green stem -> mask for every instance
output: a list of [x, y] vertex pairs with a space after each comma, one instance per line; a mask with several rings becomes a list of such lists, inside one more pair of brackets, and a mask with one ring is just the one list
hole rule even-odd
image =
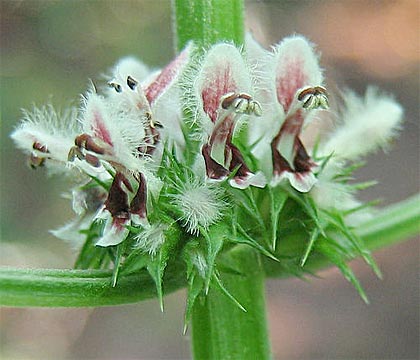
[[[157, 296], [155, 284], [147, 271], [142, 271], [134, 274], [119, 277], [117, 286], [112, 287], [112, 271], [98, 270], [68, 270], [46, 269], [24, 269], [2, 268], [0, 272], [0, 305], [7, 306], [74, 307], [90, 307], [131, 303]], [[165, 279], [165, 294], [174, 291], [185, 285], [183, 270], [169, 272]]]
[[[225, 275], [223, 280], [229, 292], [242, 301], [247, 312], [245, 312], [226, 295], [221, 290], [225, 287], [220, 283], [218, 291], [216, 277], [209, 293], [204, 299], [204, 304], [197, 301], [194, 305], [192, 316], [192, 340], [194, 359], [268, 359], [270, 354], [265, 312], [264, 281], [264, 270], [257, 254], [253, 250], [247, 249], [233, 253], [231, 262], [242, 275]], [[244, 35], [243, 0], [174, 0], [175, 27], [177, 38], [177, 50], [182, 49], [188, 41], [192, 40], [200, 47], [206, 47], [221, 41], [232, 41], [237, 45], [243, 45]]]
[[195, 359], [239, 359], [248, 360], [261, 359], [270, 359], [270, 349], [265, 314], [264, 275], [259, 255], [254, 250], [247, 248], [232, 253], [229, 257], [229, 264], [243, 275], [231, 274], [225, 274], [222, 280], [225, 287], [236, 299], [240, 299], [242, 305], [246, 312], [225, 295], [214, 282], [208, 295], [194, 305], [192, 320], [192, 329], [193, 351]]
[[176, 47], [178, 51], [184, 48], [187, 43], [192, 40], [198, 45], [207, 46], [222, 41], [232, 41], [238, 45], [243, 44], [244, 30], [243, 11], [244, 9], [243, 0], [173, 0], [174, 28], [177, 40]]
[[[113, 289], [111, 285], [112, 271], [80, 270], [31, 269], [0, 268], [0, 306], [28, 306], [69, 307], [115, 305], [135, 302], [156, 296], [156, 288], [154, 283], [146, 272], [142, 271], [131, 275], [119, 275], [117, 287]], [[420, 233], [420, 195], [416, 195], [408, 199], [382, 210], [371, 220], [360, 226], [357, 230], [369, 249], [373, 250], [381, 248], [403, 241]], [[182, 270], [168, 268], [165, 277], [165, 294], [186, 286], [186, 280]], [[328, 260], [322, 257], [310, 258], [305, 266], [308, 270], [315, 271], [333, 266]], [[264, 269], [267, 277], [284, 277], [283, 270], [279, 263], [272, 261], [268, 262], [264, 261]], [[298, 233], [295, 237], [286, 240], [291, 243], [302, 243]]]
[[373, 218], [360, 226], [357, 230], [358, 235], [362, 237], [370, 250], [374, 250], [391, 245], [400, 241], [414, 236], [420, 233], [420, 193], [407, 199], [384, 209]]

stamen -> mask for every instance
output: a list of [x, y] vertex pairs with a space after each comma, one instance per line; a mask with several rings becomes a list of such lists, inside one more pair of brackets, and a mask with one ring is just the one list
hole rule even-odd
[[122, 88], [120, 84], [112, 82], [108, 82], [108, 86], [111, 87], [115, 89], [117, 93], [121, 93], [122, 92]]
[[38, 157], [36, 154], [32, 153], [31, 154], [29, 160], [29, 165], [32, 169], [36, 169], [36, 168], [44, 166], [46, 158], [42, 157]]
[[127, 84], [131, 90], [135, 90], [135, 89], [138, 84], [138, 82], [130, 76], [128, 76], [127, 79]]
[[32, 147], [33, 147], [34, 150], [37, 150], [43, 153], [49, 153], [49, 150], [48, 150], [46, 145], [42, 145], [42, 144], [36, 141], [37, 142], [34, 142]]
[[328, 109], [329, 107], [328, 94], [325, 88], [321, 86], [316, 86], [314, 87], [309, 87], [301, 90], [297, 97], [299, 101], [303, 102], [302, 108], [310, 110], [311, 109], [317, 109], [319, 108], [324, 109]]
[[67, 161], [72, 162], [77, 158], [80, 160], [84, 160], [85, 158], [84, 154], [81, 151], [79, 147], [75, 146], [71, 148], [70, 149], [68, 155]]
[[221, 102], [221, 107], [226, 110], [232, 108], [234, 109], [236, 113], [242, 113], [250, 115], [253, 114], [260, 116], [262, 115], [262, 110], [260, 104], [252, 98], [249, 94], [243, 93], [235, 93], [231, 92], [223, 96]]
[[86, 154], [85, 159], [87, 163], [94, 167], [100, 167], [101, 164], [98, 158], [95, 156], [91, 154]]
[[75, 145], [80, 148], [83, 148], [89, 151], [91, 151], [97, 154], [101, 154], [101, 155], [105, 153], [105, 149], [96, 142], [98, 141], [91, 136], [87, 134], [81, 134], [75, 138]]

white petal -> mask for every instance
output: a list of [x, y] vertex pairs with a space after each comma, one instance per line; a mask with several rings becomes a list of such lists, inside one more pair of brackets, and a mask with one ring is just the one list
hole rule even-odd
[[346, 109], [342, 115], [342, 125], [334, 132], [330, 135], [330, 139], [326, 142], [322, 149], [323, 154], [329, 154], [333, 153], [336, 158], [353, 159], [373, 151], [380, 147], [385, 145], [395, 136], [401, 125], [403, 110], [401, 106], [394, 100], [388, 96], [380, 95], [376, 89], [372, 88], [368, 88], [365, 97], [361, 98], [351, 92], [344, 93], [344, 97]]
[[249, 173], [246, 178], [240, 177], [235, 177], [229, 181], [230, 185], [235, 188], [244, 189], [250, 186], [256, 186], [254, 187], [264, 188], [267, 183], [267, 181], [264, 174], [260, 171], [256, 173]]
[[77, 217], [65, 225], [55, 230], [51, 230], [50, 233], [56, 237], [60, 239], [64, 240], [70, 243], [75, 249], [79, 249], [83, 244], [86, 239], [86, 234], [80, 232], [83, 230], [88, 230], [93, 222], [94, 214], [87, 214], [83, 216]]
[[[46, 162], [52, 160], [62, 165], [64, 171], [69, 151], [74, 144], [74, 138], [79, 132], [77, 120], [77, 109], [71, 108], [63, 112], [57, 112], [51, 105], [47, 105], [40, 108], [35, 107], [32, 112], [24, 111], [24, 116], [21, 123], [14, 131], [11, 136], [17, 146], [28, 154], [33, 153], [37, 156], [50, 159]], [[35, 143], [45, 148], [45, 153], [34, 148]]]
[[142, 121], [141, 113], [134, 107], [127, 105], [123, 98], [113, 97], [106, 99], [94, 93], [88, 93], [84, 105], [82, 122], [85, 132], [95, 137], [100, 139], [107, 145], [108, 153], [100, 157], [106, 160], [116, 162], [133, 171], [139, 171], [143, 166], [141, 160], [137, 159], [136, 156], [138, 147], [142, 145], [145, 133]]
[[195, 80], [194, 89], [200, 120], [205, 122], [209, 118], [214, 123], [217, 118], [217, 114], [220, 104], [221, 98], [228, 93], [246, 93], [251, 95], [252, 86], [251, 77], [248, 69], [239, 50], [235, 46], [228, 44], [217, 44], [210, 49], [205, 56]]
[[290, 183], [290, 185], [298, 191], [304, 193], [309, 192], [317, 181], [316, 177], [312, 172], [302, 173], [296, 173], [285, 171], [279, 176], [274, 176], [270, 184], [272, 187], [276, 186], [283, 181], [287, 179]]
[[183, 51], [169, 64], [165, 67], [145, 89], [145, 95], [152, 107], [159, 99], [162, 96], [173, 86], [176, 84], [180, 76], [190, 60], [191, 54], [194, 49], [193, 44], [189, 43]]
[[104, 247], [117, 245], [126, 239], [129, 233], [129, 231], [125, 225], [129, 225], [130, 220], [127, 220], [125, 224], [121, 226], [117, 226], [112, 222], [112, 218], [110, 216], [106, 221], [102, 236], [98, 240], [95, 245], [98, 246]]
[[121, 59], [117, 62], [112, 71], [114, 79], [117, 81], [121, 81], [122, 83], [126, 82], [128, 76], [130, 76], [137, 80], [141, 82], [148, 77], [151, 72], [149, 68], [143, 63], [134, 57], [129, 56]]
[[273, 67], [273, 79], [275, 83], [277, 98], [279, 102], [287, 112], [292, 104], [297, 91], [302, 88], [308, 86], [315, 86], [322, 85], [323, 78], [321, 70], [318, 63], [318, 57], [314, 50], [313, 45], [306, 40], [303, 36], [293, 36], [284, 39], [281, 43], [274, 48]]

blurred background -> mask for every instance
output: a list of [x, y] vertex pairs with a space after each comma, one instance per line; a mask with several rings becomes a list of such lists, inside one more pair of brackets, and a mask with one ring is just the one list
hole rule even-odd
[[[42, 170], [31, 171], [25, 164], [26, 159], [13, 145], [9, 136], [21, 116], [21, 109], [50, 101], [59, 107], [78, 102], [80, 94], [86, 90], [89, 78], [97, 79], [123, 55], [135, 55], [152, 67], [164, 66], [173, 56], [170, 0], [116, 1], [9, 1], [1, 0], [1, 184], [1, 266], [70, 268], [76, 255], [71, 248], [48, 233], [66, 222], [72, 215], [69, 202], [61, 197], [67, 186], [59, 177], [47, 178]], [[328, 82], [333, 86], [348, 87], [363, 93], [367, 84], [374, 84], [395, 96], [405, 109], [405, 124], [400, 137], [387, 152], [369, 156], [368, 166], [357, 173], [359, 180], [377, 179], [380, 184], [360, 195], [365, 200], [382, 198], [385, 205], [401, 200], [417, 192], [419, 185], [419, 7], [417, 0], [382, 1], [277, 1], [246, 1], [246, 26], [263, 45], [268, 46], [293, 33], [302, 33], [319, 46]], [[268, 280], [267, 285], [268, 314], [275, 359], [419, 359], [419, 242], [412, 240], [377, 252], [375, 256], [385, 276], [381, 282], [358, 260], [351, 264], [362, 281], [372, 305], [365, 305], [356, 292], [334, 268], [307, 282], [299, 280]], [[162, 314], [155, 300], [127, 306], [91, 309], [1, 309], [1, 359], [189, 359], [189, 336], [182, 336], [185, 293], [180, 291], [166, 298], [166, 312]]]

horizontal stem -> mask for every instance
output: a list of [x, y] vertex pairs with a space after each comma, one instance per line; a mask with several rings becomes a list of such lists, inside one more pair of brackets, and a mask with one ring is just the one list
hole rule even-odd
[[[4, 306], [77, 307], [89, 307], [132, 303], [157, 296], [155, 284], [149, 274], [145, 270], [134, 274], [119, 277], [117, 285], [113, 288], [111, 285], [112, 271], [100, 270], [68, 270], [46, 269], [24, 269], [2, 268], [0, 272], [0, 304]], [[174, 271], [169, 274], [173, 275], [165, 277], [165, 293], [169, 293], [185, 286], [183, 271]]]
[[416, 194], [410, 198], [381, 210], [375, 217], [361, 225], [356, 231], [358, 235], [362, 237], [367, 246], [371, 250], [375, 250], [399, 242], [403, 239], [407, 239], [420, 233], [420, 194]]
[[[141, 271], [135, 274], [120, 276], [116, 288], [111, 287], [112, 271], [86, 270], [25, 269], [0, 268], [0, 305], [7, 306], [38, 306], [61, 307], [80, 307], [114, 305], [131, 303], [150, 298], [156, 297], [155, 285], [149, 274], [145, 271]], [[369, 249], [374, 250], [396, 243], [420, 233], [420, 196], [416, 195], [406, 200], [379, 211], [374, 218], [361, 225], [357, 231]], [[167, 268], [164, 283], [165, 295], [186, 285], [185, 270], [181, 269]], [[309, 258], [305, 267], [309, 270], [316, 271], [332, 265], [326, 258], [313, 256]], [[281, 266], [276, 261], [264, 262], [265, 274], [270, 277], [284, 277]], [[293, 239], [287, 240], [293, 244]], [[297, 238], [296, 243], [302, 242]]]

